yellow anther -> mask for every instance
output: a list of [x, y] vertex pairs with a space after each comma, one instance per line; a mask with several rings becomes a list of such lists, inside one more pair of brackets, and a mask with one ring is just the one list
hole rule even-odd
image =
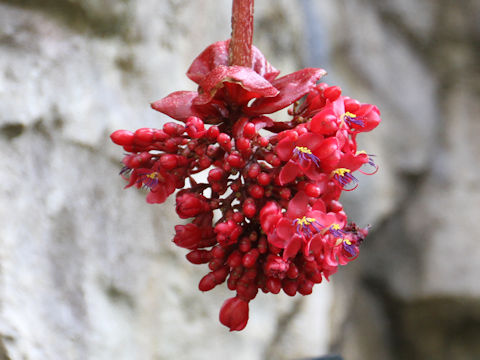
[[337, 175], [341, 176], [341, 177], [345, 175], [345, 173], [350, 173], [351, 171], [350, 169], [344, 168], [339, 168], [337, 169], [333, 171], [332, 170], [332, 175]]
[[340, 225], [335, 223], [336, 224], [331, 225], [331, 229], [336, 230], [340, 230]]
[[342, 115], [342, 120], [346, 117], [352, 118], [356, 118], [358, 116], [350, 112], [347, 112]]
[[301, 226], [307, 226], [315, 222], [317, 220], [314, 218], [307, 218], [305, 215], [304, 217], [296, 219], [296, 223]]
[[343, 242], [348, 245], [352, 245], [351, 241], [348, 239], [344, 239]]
[[358, 151], [357, 150], [356, 155], [364, 154], [367, 154], [366, 151], [362, 150]]
[[155, 179], [159, 177], [159, 176], [158, 172], [154, 172], [145, 176], [151, 179]]
[[294, 148], [300, 152], [302, 152], [308, 154], [312, 154], [311, 150], [309, 148], [305, 147], [296, 146], [296, 148]]

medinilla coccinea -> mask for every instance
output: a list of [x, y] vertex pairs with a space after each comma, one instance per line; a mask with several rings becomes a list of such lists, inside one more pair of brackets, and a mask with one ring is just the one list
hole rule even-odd
[[[225, 301], [220, 311], [220, 321], [231, 330], [242, 330], [248, 322], [249, 303], [260, 291], [276, 294], [283, 290], [288, 295], [309, 295], [312, 287], [358, 256], [359, 247], [369, 231], [349, 222], [339, 199], [343, 192], [355, 189], [359, 183], [358, 173], [373, 174], [377, 169], [373, 156], [357, 148], [357, 135], [374, 129], [380, 122], [380, 112], [376, 106], [363, 103], [343, 95], [340, 88], [319, 81], [326, 71], [316, 68], [307, 68], [282, 77], [257, 48], [252, 47], [252, 67], [228, 65], [229, 40], [211, 44], [196, 58], [186, 75], [199, 86], [197, 91], [177, 91], [151, 104], [152, 108], [176, 120], [165, 124], [161, 129], [143, 128], [135, 131], [117, 130], [110, 137], [128, 153], [124, 158], [121, 173], [128, 181], [127, 187], [147, 188], [148, 203], [162, 203], [177, 189], [183, 189], [176, 193], [176, 211], [181, 219], [190, 219], [188, 223], [175, 226], [174, 244], [189, 250], [186, 257], [192, 264], [208, 264], [208, 272], [199, 283], [199, 290], [207, 291], [224, 282], [236, 295]], [[288, 107], [289, 120], [280, 122], [267, 115]]]

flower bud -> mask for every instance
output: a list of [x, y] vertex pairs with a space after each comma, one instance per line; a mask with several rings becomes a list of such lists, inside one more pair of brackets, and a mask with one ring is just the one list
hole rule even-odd
[[227, 299], [223, 304], [220, 311], [219, 318], [220, 322], [227, 327], [232, 331], [239, 331], [243, 329], [246, 325], [248, 321], [249, 313], [249, 309], [248, 302], [237, 297], [232, 297], [234, 298]]
[[130, 131], [126, 130], [117, 130], [110, 135], [111, 140], [116, 144], [122, 146], [128, 146], [133, 144], [134, 137], [134, 133]]

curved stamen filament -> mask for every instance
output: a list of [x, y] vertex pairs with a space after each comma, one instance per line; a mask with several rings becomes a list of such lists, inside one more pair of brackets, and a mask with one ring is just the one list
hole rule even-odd
[[298, 156], [301, 160], [308, 161], [308, 160], [314, 162], [317, 167], [321, 166], [320, 165], [320, 161], [318, 157], [314, 155], [310, 149], [306, 147], [296, 146], [294, 150], [294, 154]]
[[[342, 188], [342, 189], [346, 191], [350, 191], [355, 190], [359, 183], [358, 179], [351, 174], [351, 170], [346, 168], [339, 168], [335, 170], [333, 170], [331, 175], [339, 184]], [[347, 187], [350, 183], [353, 187], [351, 188]]]
[[358, 116], [350, 112], [345, 112], [341, 117], [342, 122], [346, 123], [349, 127], [350, 126], [353, 124], [363, 127], [364, 125], [364, 121], [361, 119], [357, 117]]
[[298, 218], [293, 221], [293, 224], [296, 224], [296, 232], [300, 235], [304, 234], [303, 235], [307, 237], [307, 238], [313, 236], [314, 233], [319, 233], [321, 229], [321, 225], [315, 218], [311, 218], [304, 216], [302, 218]]

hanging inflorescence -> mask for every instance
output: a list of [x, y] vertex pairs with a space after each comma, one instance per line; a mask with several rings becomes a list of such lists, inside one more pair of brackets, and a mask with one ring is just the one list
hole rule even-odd
[[[174, 244], [190, 250], [186, 257], [193, 264], [208, 264], [209, 271], [199, 283], [199, 290], [207, 291], [226, 281], [229, 289], [236, 292], [236, 296], [225, 301], [220, 311], [220, 321], [232, 330], [242, 330], [248, 322], [248, 304], [257, 294], [259, 289], [266, 293], [311, 294], [313, 285], [334, 273], [339, 265], [344, 265], [358, 256], [360, 245], [369, 231], [349, 222], [339, 199], [343, 191], [351, 191], [357, 187], [359, 180], [353, 173], [373, 174], [377, 169], [373, 156], [357, 149], [356, 135], [374, 129], [381, 121], [377, 106], [362, 103], [342, 95], [339, 87], [316, 82], [326, 73], [323, 69], [309, 68], [281, 77], [276, 69], [269, 64], [257, 48], [253, 48], [253, 68], [227, 65], [229, 41], [213, 43], [196, 58], [187, 73], [188, 77], [198, 84], [198, 91], [177, 91], [152, 104], [153, 108], [180, 122], [169, 122], [161, 129], [143, 128], [134, 132], [119, 130], [110, 135], [113, 141], [129, 153], [123, 159], [121, 175], [128, 180], [128, 186], [148, 188], [147, 202], [162, 203], [177, 189], [183, 189], [176, 193], [176, 211], [181, 219], [192, 219], [189, 223], [175, 226]], [[291, 119], [286, 122], [276, 121], [266, 115], [287, 107]]]

